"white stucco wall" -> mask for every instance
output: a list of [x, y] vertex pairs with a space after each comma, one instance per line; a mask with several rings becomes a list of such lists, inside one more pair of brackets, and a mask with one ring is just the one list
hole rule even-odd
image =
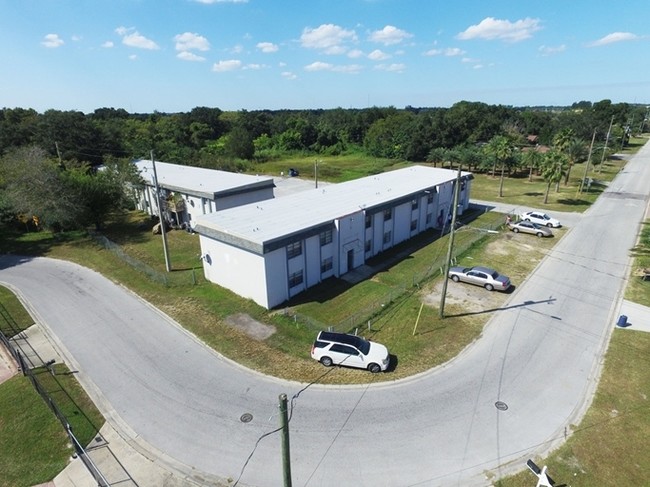
[[266, 274], [266, 263], [263, 257], [247, 251], [231, 246], [210, 238], [200, 235], [200, 244], [203, 260], [204, 275], [206, 279], [228, 289], [245, 298], [251, 299], [262, 306], [269, 307], [267, 288], [269, 284]]

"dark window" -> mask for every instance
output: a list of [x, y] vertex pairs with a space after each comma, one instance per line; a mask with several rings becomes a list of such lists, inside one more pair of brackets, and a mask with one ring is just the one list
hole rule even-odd
[[302, 283], [303, 281], [303, 270], [296, 272], [289, 275], [289, 287], [291, 288], [296, 286]]
[[320, 233], [320, 245], [323, 246], [332, 242], [332, 230], [330, 229]]
[[419, 204], [418, 200], [417, 199], [413, 199], [415, 200], [412, 200], [412, 210], [416, 210], [418, 208]]
[[431, 223], [432, 219], [432, 214], [430, 213], [429, 212], [426, 216], [426, 223], [427, 225]]
[[322, 260], [321, 265], [321, 273], [325, 273], [333, 268], [333, 260], [332, 256]]
[[372, 216], [368, 214], [366, 214], [365, 217], [365, 227], [366, 229], [371, 227], [372, 223]]
[[287, 245], [287, 258], [290, 259], [294, 257], [298, 256], [302, 254], [302, 243], [301, 241], [297, 241]]
[[365, 243], [365, 252], [370, 252], [372, 248], [372, 242], [371, 240], [367, 240]]
[[427, 203], [429, 204], [433, 203], [433, 198], [434, 200], [433, 194], [429, 193], [431, 194], [428, 194], [427, 199]]
[[384, 233], [383, 239], [383, 243], [386, 244], [390, 243], [391, 242], [392, 232], [390, 231], [388, 231]]
[[387, 221], [392, 219], [392, 209], [387, 209], [383, 211], [384, 221]]
[[330, 351], [335, 352], [343, 353], [349, 355], [359, 355], [359, 351], [352, 347], [346, 345], [338, 344], [334, 344], [330, 347]]
[[415, 231], [417, 228], [417, 220], [412, 220], [410, 225], [410, 229], [411, 231]]

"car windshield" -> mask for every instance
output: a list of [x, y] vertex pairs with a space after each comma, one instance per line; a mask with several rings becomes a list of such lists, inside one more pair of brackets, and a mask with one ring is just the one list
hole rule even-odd
[[359, 349], [363, 355], [368, 355], [370, 348], [370, 344], [371, 343], [366, 340], [361, 339], [357, 344]]

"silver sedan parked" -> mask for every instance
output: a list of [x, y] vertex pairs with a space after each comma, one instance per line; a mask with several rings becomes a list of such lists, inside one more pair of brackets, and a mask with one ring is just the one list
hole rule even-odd
[[471, 267], [472, 268], [456, 267], [449, 268], [449, 278], [456, 282], [464, 282], [484, 287], [488, 291], [496, 290], [505, 291], [510, 288], [511, 284], [509, 277], [500, 274], [493, 269], [481, 266]]
[[534, 223], [530, 221], [520, 221], [518, 222], [512, 222], [507, 225], [509, 229], [516, 233], [527, 233], [535, 235], [539, 237], [550, 237], [554, 235], [550, 228]]

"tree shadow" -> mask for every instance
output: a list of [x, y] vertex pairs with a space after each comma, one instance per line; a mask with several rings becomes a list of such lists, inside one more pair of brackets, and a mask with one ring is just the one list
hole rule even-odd
[[588, 201], [580, 199], [568, 198], [563, 198], [557, 200], [558, 203], [563, 204], [568, 206], [581, 207], [587, 207], [591, 205], [592, 203]]

